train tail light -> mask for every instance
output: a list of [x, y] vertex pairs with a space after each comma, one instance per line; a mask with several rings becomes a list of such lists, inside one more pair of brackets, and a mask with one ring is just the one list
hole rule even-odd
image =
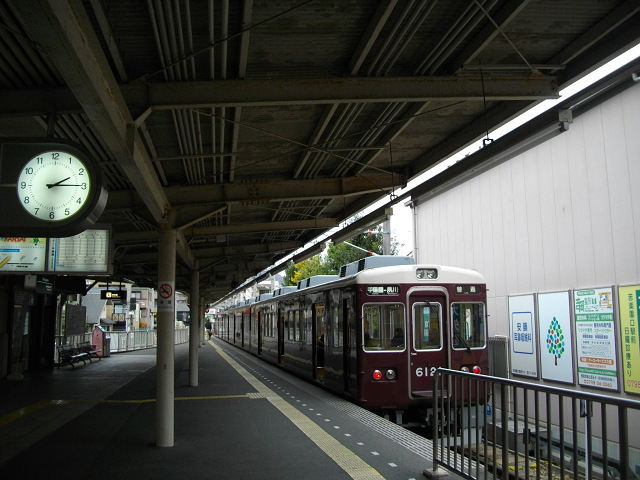
[[387, 380], [391, 381], [396, 379], [397, 374], [396, 370], [392, 368], [389, 368], [385, 370], [383, 375], [383, 371], [378, 369], [374, 370], [372, 376], [374, 381], [379, 381], [383, 379], [383, 377]]
[[461, 371], [466, 372], [472, 372], [476, 374], [480, 374], [482, 370], [481, 369], [480, 367], [476, 365], [471, 369], [467, 366], [463, 366], [461, 367]]

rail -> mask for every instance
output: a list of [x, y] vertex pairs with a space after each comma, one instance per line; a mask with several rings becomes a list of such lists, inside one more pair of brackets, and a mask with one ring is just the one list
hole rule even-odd
[[[157, 330], [136, 330], [134, 331], [108, 331], [104, 333], [110, 344], [110, 353], [116, 353], [157, 347]], [[75, 344], [87, 341], [92, 342], [93, 333], [86, 333], [84, 334], [76, 335], [56, 336], [56, 345], [67, 344]], [[175, 344], [187, 343], [189, 340], [189, 328], [175, 329], [174, 340]]]
[[628, 480], [637, 479], [640, 461], [640, 401], [554, 387], [439, 368], [434, 375], [434, 418], [440, 420], [432, 422], [434, 449], [432, 470], [424, 470], [425, 477], [443, 476], [441, 467], [469, 479], [508, 478], [525, 479], [613, 479]]

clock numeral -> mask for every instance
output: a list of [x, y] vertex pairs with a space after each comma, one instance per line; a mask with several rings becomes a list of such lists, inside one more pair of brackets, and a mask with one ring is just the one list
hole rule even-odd
[[69, 208], [66, 208], [64, 212], [65, 216], [69, 216], [70, 214]]
[[59, 152], [52, 152], [52, 157], [55, 161], [56, 160], [59, 158]]
[[77, 203], [81, 205], [82, 203], [82, 198], [80, 197], [76, 200], [76, 204]]
[[25, 174], [32, 175], [33, 173], [33, 167], [29, 167], [25, 168]]
[[84, 168], [80, 168], [78, 172], [78, 175], [84, 175], [85, 171], [85, 169]]
[[30, 203], [29, 196], [25, 196], [27, 197], [24, 197], [23, 202], [24, 204], [28, 204]]
[[[37, 160], [37, 164], [43, 164], [44, 162], [44, 158], [42, 157], [38, 157]], [[32, 173], [32, 168], [31, 171], [30, 173]], [[28, 168], [27, 170], [29, 170]]]
[[20, 184], [20, 188], [23, 189], [25, 189], [27, 185], [26, 182], [21, 182]]
[[55, 217], [54, 211], [51, 211], [49, 214], [49, 218], [53, 220]]
[[86, 182], [81, 184], [81, 188], [82, 190], [86, 190], [87, 189], [87, 185]]

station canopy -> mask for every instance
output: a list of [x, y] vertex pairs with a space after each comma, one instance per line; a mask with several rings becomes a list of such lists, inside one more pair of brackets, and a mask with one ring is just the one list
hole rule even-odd
[[[5, 0], [0, 7], [0, 93], [0, 136], [5, 137], [49, 137], [70, 139], [83, 144], [100, 163], [108, 192], [108, 203], [98, 222], [112, 225], [115, 240], [114, 276], [149, 286], [157, 285], [159, 229], [168, 227], [178, 231], [176, 287], [187, 289], [192, 271], [199, 270], [202, 299], [213, 303], [250, 277], [268, 274], [276, 263], [383, 197], [397, 202], [394, 192], [422, 173], [543, 100], [557, 97], [560, 90], [640, 41], [640, 3], [632, 0], [449, 0], [445, 1], [301, 0], [188, 1], [184, 0]], [[347, 228], [347, 233], [367, 228], [384, 218], [384, 209]], [[298, 261], [316, 251], [311, 247], [296, 256]]]

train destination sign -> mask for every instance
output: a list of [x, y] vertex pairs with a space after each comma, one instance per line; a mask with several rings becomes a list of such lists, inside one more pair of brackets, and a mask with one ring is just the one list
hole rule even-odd
[[455, 292], [459, 294], [477, 294], [481, 293], [481, 287], [477, 285], [456, 285], [455, 288]]
[[389, 286], [381, 285], [379, 286], [367, 286], [367, 295], [399, 295], [399, 286]]

